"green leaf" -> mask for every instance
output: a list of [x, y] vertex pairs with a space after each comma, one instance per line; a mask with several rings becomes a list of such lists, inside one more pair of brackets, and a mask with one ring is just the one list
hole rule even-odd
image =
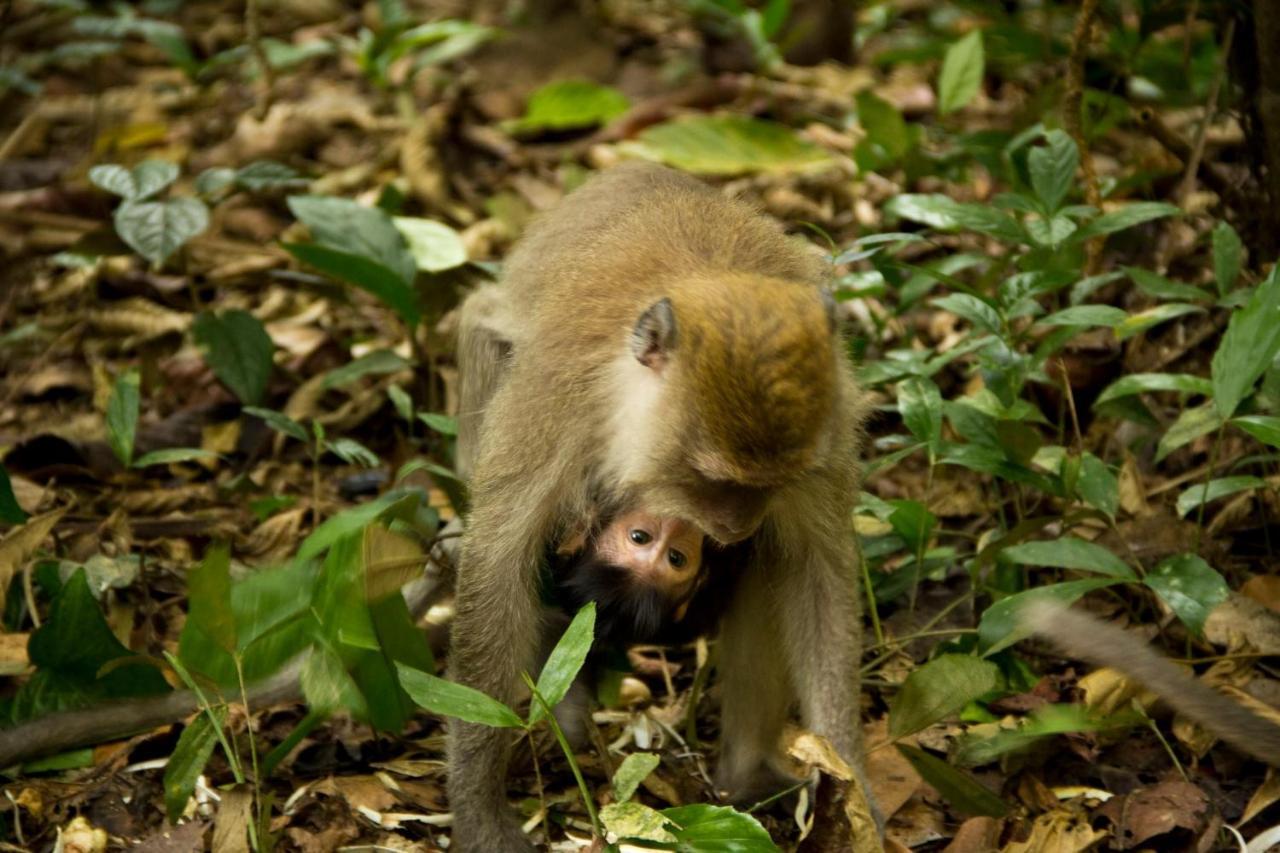
[[1075, 489], [1085, 503], [1114, 518], [1119, 508], [1118, 480], [1116, 476], [1104, 462], [1092, 453], [1085, 452], [1081, 457], [1080, 469]]
[[988, 657], [1016, 643], [1030, 635], [1031, 631], [1023, 625], [1019, 617], [1020, 610], [1027, 602], [1047, 598], [1069, 605], [1088, 592], [1126, 581], [1116, 578], [1102, 577], [1068, 581], [1023, 591], [999, 600], [984, 611], [978, 627], [979, 642]]
[[1259, 441], [1280, 449], [1280, 417], [1255, 415], [1233, 418], [1230, 422], [1245, 431]]
[[152, 159], [142, 162], [130, 170], [118, 165], [110, 164], [95, 166], [90, 169], [88, 175], [91, 182], [103, 189], [121, 197], [126, 201], [142, 201], [156, 194], [174, 182], [179, 174], [179, 168], [176, 164], [166, 161]]
[[1025, 222], [1026, 232], [1037, 245], [1048, 247], [1056, 247], [1062, 243], [1076, 231], [1078, 227], [1074, 221], [1063, 215], [1056, 215], [1049, 219], [1037, 217], [1030, 218]]
[[452, 437], [456, 437], [458, 433], [458, 423], [456, 417], [437, 413], [421, 412], [417, 416], [424, 423], [435, 432]]
[[[564, 698], [586, 659], [594, 638], [596, 608], [594, 602], [590, 602], [580, 609], [550, 654], [538, 677], [536, 688], [545, 703], [545, 707], [554, 708]], [[544, 704], [535, 702], [530, 708], [529, 725], [533, 725], [545, 716]]]
[[912, 500], [896, 500], [887, 502], [894, 508], [887, 519], [898, 535], [914, 553], [923, 551], [927, 546], [937, 522], [936, 517], [920, 502]]
[[1224, 295], [1232, 289], [1239, 275], [1243, 261], [1243, 245], [1239, 236], [1232, 226], [1225, 221], [1219, 221], [1212, 233], [1212, 247], [1213, 265], [1218, 293]]
[[318, 642], [313, 647], [300, 673], [299, 681], [310, 712], [328, 715], [345, 710], [360, 718], [368, 718], [367, 702], [356, 683], [348, 672], [341, 657], [326, 643]]
[[755, 818], [726, 806], [698, 804], [662, 809], [663, 816], [673, 824], [671, 828], [679, 843], [678, 850], [700, 853], [777, 853], [778, 849], [767, 832]]
[[1135, 267], [1126, 266], [1122, 269], [1142, 291], [1156, 298], [1189, 301], [1203, 301], [1209, 299], [1210, 295], [1198, 287], [1168, 279], [1151, 271]]
[[216, 195], [234, 184], [236, 177], [236, 170], [225, 167], [213, 167], [204, 170], [197, 177], [194, 184], [196, 192], [200, 195], [208, 197]]
[[914, 437], [925, 443], [932, 449], [936, 449], [942, 433], [942, 397], [937, 385], [930, 379], [919, 377], [911, 377], [900, 384], [898, 391], [898, 408], [905, 424]]
[[196, 630], [201, 632], [219, 648], [229, 653], [237, 651], [237, 631], [231, 601], [230, 560], [228, 547], [224, 544], [209, 548], [201, 564], [188, 573], [188, 615], [184, 630]]
[[16, 525], [24, 523], [29, 517], [19, 504], [13, 491], [9, 476], [4, 466], [0, 464], [0, 522]]
[[351, 362], [328, 371], [321, 383], [321, 387], [327, 390], [348, 385], [368, 375], [384, 375], [412, 369], [413, 363], [390, 350], [383, 349], [371, 352]]
[[918, 774], [945, 798], [948, 803], [961, 813], [979, 816], [1002, 817], [1009, 811], [1002, 799], [963, 772], [919, 748], [902, 744], [895, 744], [896, 749], [909, 761]]
[[1204, 504], [1243, 491], [1267, 487], [1266, 481], [1256, 476], [1230, 476], [1196, 484], [1182, 491], [1177, 498], [1176, 505], [1178, 516], [1182, 517]]
[[204, 231], [209, 225], [209, 211], [204, 203], [194, 198], [184, 197], [158, 201], [126, 201], [117, 208], [113, 218], [117, 234], [136, 252], [156, 265], [160, 265], [190, 239]]
[[945, 54], [938, 82], [939, 100], [938, 105], [940, 114], [947, 114], [966, 105], [978, 92], [983, 79], [985, 62], [982, 30], [974, 29], [950, 46]]
[[237, 185], [251, 192], [258, 192], [268, 189], [305, 186], [308, 180], [291, 167], [272, 160], [258, 160], [240, 168], [234, 172], [234, 180]]
[[676, 836], [667, 829], [668, 821], [662, 813], [640, 803], [623, 801], [609, 804], [600, 809], [599, 817], [608, 834], [621, 840], [648, 842], [671, 845], [677, 842]]
[[1128, 315], [1121, 309], [1112, 306], [1091, 304], [1068, 307], [1037, 320], [1037, 325], [1050, 326], [1095, 326], [1112, 327], [1124, 321]]
[[354, 439], [343, 437], [324, 441], [325, 447], [345, 462], [369, 468], [377, 466], [380, 461], [377, 455], [367, 447]]
[[395, 226], [390, 216], [380, 209], [365, 206], [349, 199], [309, 195], [295, 195], [287, 198], [287, 204], [295, 216], [308, 227], [315, 242], [326, 248], [361, 258], [387, 269], [406, 287], [411, 286], [416, 275], [417, 265], [402, 234]]
[[1214, 389], [1214, 402], [1222, 419], [1231, 418], [1239, 404], [1249, 393], [1257, 380], [1271, 364], [1280, 350], [1280, 265], [1276, 265], [1265, 281], [1254, 290], [1244, 308], [1233, 312], [1227, 328], [1212, 359], [1211, 372]]
[[493, 727], [514, 728], [523, 727], [524, 723], [516, 713], [505, 705], [479, 691], [397, 663], [401, 685], [417, 705], [435, 713]]
[[1123, 321], [1115, 325], [1114, 330], [1117, 340], [1122, 341], [1157, 325], [1179, 317], [1194, 313], [1202, 313], [1205, 309], [1200, 306], [1182, 303], [1164, 303], [1127, 316]]
[[224, 725], [227, 713], [226, 706], [216, 706], [208, 713], [201, 713], [183, 730], [165, 767], [163, 782], [166, 815], [170, 823], [176, 823], [183, 814], [194, 792], [197, 780], [203, 772], [217, 742], [219, 729]]
[[284, 248], [301, 261], [339, 280], [344, 281], [371, 293], [396, 312], [407, 326], [414, 328], [422, 317], [417, 292], [394, 271], [381, 263], [363, 256], [317, 244], [283, 244]]
[[1093, 237], [1109, 234], [1160, 218], [1180, 214], [1180, 208], [1170, 204], [1154, 202], [1135, 202], [1099, 216], [1081, 228], [1072, 235], [1071, 242], [1082, 242]]
[[429, 219], [410, 217], [392, 217], [393, 223], [404, 238], [419, 270], [430, 273], [437, 273], [464, 265], [468, 260], [466, 247], [458, 233], [447, 225]]
[[542, 86], [530, 96], [525, 113], [522, 117], [505, 123], [504, 128], [507, 132], [519, 135], [533, 135], [549, 131], [562, 131], [589, 128], [605, 123], [626, 112], [631, 104], [626, 96], [616, 89], [585, 80], [559, 80]]
[[1033, 744], [1065, 733], [1092, 732], [1114, 727], [1092, 717], [1086, 709], [1077, 705], [1044, 705], [1034, 710], [1013, 729], [1003, 728], [988, 736], [982, 737], [967, 735], [961, 737], [953, 756], [955, 763], [966, 766], [979, 766], [992, 763], [1007, 754], [1025, 750]]
[[869, 91], [863, 91], [856, 96], [857, 120], [865, 135], [855, 149], [855, 160], [862, 171], [871, 171], [893, 164], [905, 156], [913, 147], [915, 136], [898, 109]]
[[1204, 626], [1210, 612], [1230, 596], [1230, 588], [1222, 576], [1200, 557], [1194, 554], [1183, 554], [1167, 558], [1159, 563], [1144, 579], [1144, 583], [1159, 595], [1190, 631], [1197, 635], [1202, 635]]
[[959, 203], [942, 194], [905, 194], [894, 197], [884, 207], [886, 213], [919, 222], [945, 230], [973, 230], [1010, 243], [1022, 243], [1026, 239], [1017, 221], [1006, 213], [989, 205]]
[[137, 423], [140, 409], [140, 374], [136, 368], [130, 368], [120, 374], [117, 378], [107, 406], [106, 421], [109, 442], [114, 453], [123, 466], [127, 468], [132, 465]]
[[954, 293], [931, 300], [934, 306], [968, 320], [980, 329], [998, 335], [1004, 326], [999, 313], [991, 305], [975, 296], [961, 293]]
[[1003, 549], [999, 554], [1002, 559], [1019, 564], [1071, 569], [1125, 579], [1136, 579], [1133, 570], [1109, 550], [1097, 544], [1073, 537], [1063, 537], [1055, 540], [1026, 542]]
[[242, 412], [259, 418], [266, 422], [271, 428], [275, 430], [305, 443], [310, 443], [311, 437], [305, 428], [298, 422], [284, 414], [273, 410], [251, 406], [244, 406]]
[[616, 801], [620, 803], [628, 801], [635, 792], [641, 783], [660, 763], [660, 757], [657, 753], [642, 752], [630, 754], [626, 757], [614, 775], [612, 784]]
[[903, 683], [890, 708], [889, 727], [890, 737], [895, 739], [920, 731], [958, 711], [970, 702], [994, 689], [998, 684], [999, 669], [995, 664], [969, 655], [947, 654], [938, 657], [911, 673]]
[[1054, 130], [1046, 134], [1045, 146], [1032, 148], [1028, 156], [1028, 169], [1033, 189], [1047, 212], [1051, 214], [1057, 211], [1066, 197], [1074, 180], [1079, 158], [1076, 144], [1069, 134], [1062, 130]]
[[1191, 394], [1208, 395], [1212, 393], [1212, 384], [1208, 379], [1188, 374], [1141, 373], [1124, 376], [1106, 387], [1096, 400], [1095, 405], [1126, 396], [1143, 393], [1162, 392], [1170, 391]]
[[830, 158], [823, 149], [801, 138], [785, 125], [741, 115], [693, 115], [650, 126], [641, 132], [635, 141], [620, 146], [623, 150], [646, 159], [658, 161], [692, 173], [712, 175], [733, 175], [747, 173], [797, 170], [828, 162]]
[[214, 460], [220, 458], [216, 452], [195, 448], [165, 448], [147, 453], [133, 461], [132, 466], [139, 469], [155, 465], [168, 464], [200, 460]]
[[1219, 414], [1214, 401], [1212, 400], [1200, 406], [1184, 410], [1159, 440], [1157, 447], [1156, 462], [1161, 461], [1171, 453], [1194, 440], [1217, 429], [1223, 424], [1224, 420]]
[[192, 326], [193, 334], [214, 374], [246, 405], [256, 405], [261, 401], [272, 369], [273, 343], [261, 322], [251, 314], [238, 310], [230, 310], [218, 315], [206, 311], [197, 315]]

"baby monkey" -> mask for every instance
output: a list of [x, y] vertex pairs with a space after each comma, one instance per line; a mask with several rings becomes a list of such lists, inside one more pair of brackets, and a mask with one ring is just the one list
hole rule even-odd
[[579, 532], [566, 538], [557, 549], [553, 569], [558, 601], [571, 613], [592, 600], [597, 606], [596, 637], [618, 643], [655, 641], [684, 621], [692, 600], [706, 580], [708, 567], [704, 559], [704, 533], [683, 519], [658, 516], [639, 508], [616, 516], [594, 529]]

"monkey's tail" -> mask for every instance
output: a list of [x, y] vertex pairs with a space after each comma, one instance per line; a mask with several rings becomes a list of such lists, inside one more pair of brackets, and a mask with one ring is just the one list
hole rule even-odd
[[1025, 628], [1048, 639], [1066, 653], [1095, 665], [1111, 667], [1156, 693], [1177, 711], [1193, 719], [1238, 750], [1280, 768], [1280, 726], [1256, 714], [1237, 702], [1221, 694], [1122, 630], [1050, 599], [1028, 601], [1021, 609], [1019, 619]]

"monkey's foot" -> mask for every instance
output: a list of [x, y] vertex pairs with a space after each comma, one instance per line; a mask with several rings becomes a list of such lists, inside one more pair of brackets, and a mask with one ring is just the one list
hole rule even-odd
[[745, 770], [740, 768], [730, 770], [727, 766], [722, 766], [716, 776], [716, 789], [728, 802], [741, 806], [750, 806], [770, 798], [786, 790], [811, 780], [796, 777], [767, 760]]
[[458, 821], [455, 815], [455, 825], [449, 849], [451, 853], [534, 853], [535, 845], [521, 829], [519, 823], [512, 814], [499, 817], [490, 816], [483, 820]]

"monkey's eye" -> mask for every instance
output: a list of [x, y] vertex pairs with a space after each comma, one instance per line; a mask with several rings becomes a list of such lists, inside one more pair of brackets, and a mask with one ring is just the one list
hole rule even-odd
[[687, 562], [687, 556], [682, 552], [675, 549], [668, 550], [668, 560], [671, 566], [678, 569], [683, 567]]
[[646, 531], [639, 529], [634, 529], [629, 532], [629, 537], [632, 542], [639, 545], [643, 545], [647, 544], [652, 540], [652, 536]]

